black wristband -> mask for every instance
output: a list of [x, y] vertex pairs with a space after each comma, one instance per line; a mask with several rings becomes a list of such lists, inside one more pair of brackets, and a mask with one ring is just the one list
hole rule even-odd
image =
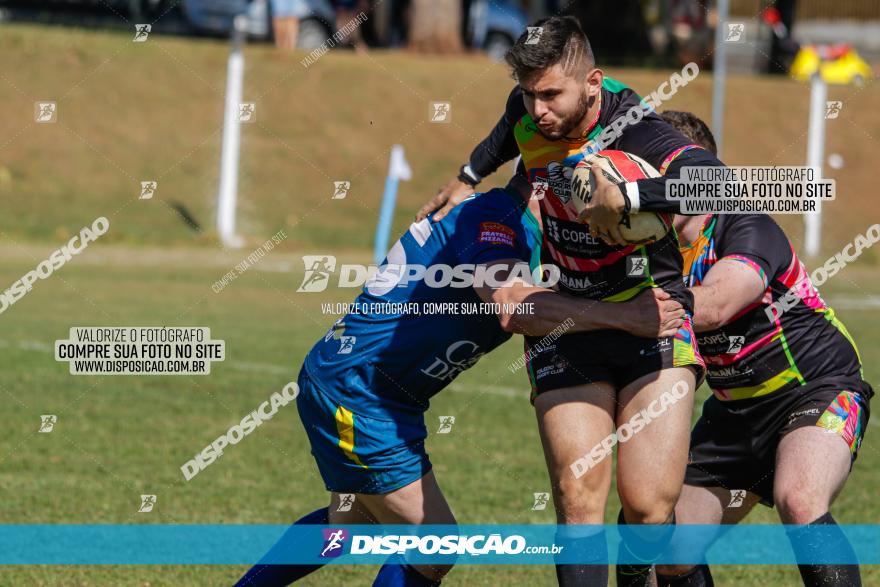
[[458, 180], [474, 188], [479, 184], [479, 180], [467, 173], [466, 169], [469, 164], [465, 164], [461, 166], [459, 175], [458, 176]]

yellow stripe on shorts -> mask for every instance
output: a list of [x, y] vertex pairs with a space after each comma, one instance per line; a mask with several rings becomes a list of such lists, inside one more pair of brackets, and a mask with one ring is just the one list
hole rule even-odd
[[358, 456], [354, 452], [354, 414], [349, 410], [340, 405], [337, 409], [335, 415], [337, 430], [339, 437], [338, 445], [343, 452], [347, 457], [358, 465], [364, 468], [369, 468], [362, 463]]

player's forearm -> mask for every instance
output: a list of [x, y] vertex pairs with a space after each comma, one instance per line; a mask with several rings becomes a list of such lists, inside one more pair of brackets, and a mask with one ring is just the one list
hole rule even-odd
[[503, 329], [509, 332], [533, 336], [544, 336], [564, 324], [567, 331], [575, 332], [610, 328], [625, 329], [627, 314], [621, 312], [621, 305], [569, 296], [544, 288], [522, 284], [516, 284], [511, 286], [496, 289], [493, 295], [493, 300], [500, 305], [501, 311], [499, 318]]
[[698, 286], [690, 288], [694, 298], [694, 312], [692, 320], [693, 327], [696, 332], [704, 332], [717, 329], [726, 324], [727, 318], [723, 300], [724, 297], [715, 286]]

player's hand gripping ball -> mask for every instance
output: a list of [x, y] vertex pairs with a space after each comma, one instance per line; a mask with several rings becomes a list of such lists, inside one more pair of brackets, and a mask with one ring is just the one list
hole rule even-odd
[[[587, 156], [575, 167], [571, 180], [572, 202], [579, 214], [583, 212], [597, 184], [590, 167], [596, 164], [600, 166], [605, 177], [615, 183], [623, 183], [645, 178], [660, 177], [660, 173], [649, 164], [637, 156], [617, 150], [605, 150]], [[630, 213], [624, 212], [620, 222], [620, 231], [627, 244], [647, 244], [663, 238], [672, 226], [673, 214], [648, 212]]]

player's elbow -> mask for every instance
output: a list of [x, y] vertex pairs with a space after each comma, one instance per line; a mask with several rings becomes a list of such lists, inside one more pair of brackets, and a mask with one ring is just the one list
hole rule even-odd
[[498, 314], [499, 322], [502, 330], [512, 334], [526, 334], [525, 326], [519, 318], [514, 313], [503, 311]]
[[718, 305], [710, 304], [712, 305], [705, 305], [701, 308], [697, 306], [694, 318], [693, 323], [695, 332], [704, 332], [718, 329], [725, 325], [729, 319], [723, 307]]
[[718, 329], [730, 323], [743, 308], [735, 293], [731, 292], [731, 285], [722, 283], [707, 285], [694, 290], [695, 298], [694, 316], [693, 320], [694, 330], [698, 332], [704, 332]]
[[499, 322], [501, 329], [505, 332], [513, 334], [517, 334], [515, 324], [510, 315], [504, 314], [503, 313], [498, 315]]
[[498, 313], [498, 323], [501, 324], [501, 330], [514, 334], [525, 334], [528, 327], [523, 316], [518, 315], [513, 308], [517, 307], [508, 300], [502, 299], [495, 300]]
[[519, 304], [512, 303], [509, 301], [506, 303], [501, 303], [498, 307], [498, 318], [502, 329], [506, 332], [513, 334], [534, 335], [537, 328], [536, 318], [531, 314], [518, 311], [520, 307]]
[[492, 292], [491, 299], [495, 306], [500, 326], [506, 333], [531, 335], [535, 329], [535, 318], [532, 314], [521, 311], [522, 303], [534, 290], [517, 285], [509, 287], [499, 287]]
[[503, 331], [516, 334], [517, 332], [517, 327], [514, 314], [508, 311], [510, 299], [510, 293], [509, 288], [496, 288], [492, 293], [489, 300], [497, 309], [497, 315], [500, 326]]

